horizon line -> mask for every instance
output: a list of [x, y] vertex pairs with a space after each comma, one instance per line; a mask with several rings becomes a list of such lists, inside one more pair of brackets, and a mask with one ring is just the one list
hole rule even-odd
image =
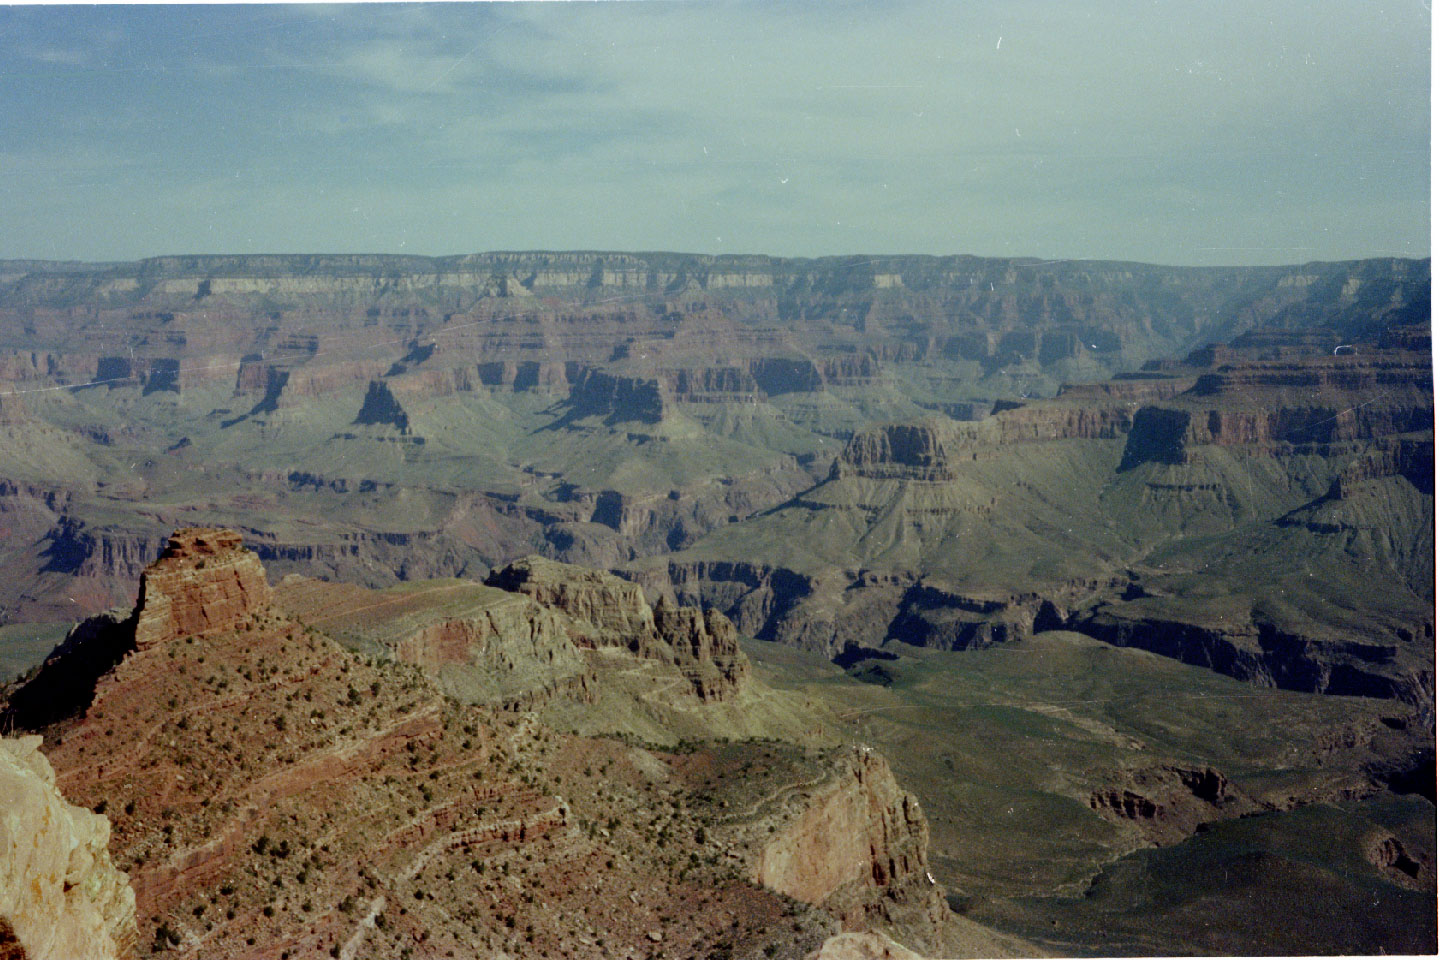
[[[213, 260], [339, 258], [441, 261], [502, 255], [517, 256], [622, 256], [639, 257], [662, 256], [714, 261], [752, 259], [775, 261], [829, 261], [862, 260], [878, 263], [890, 260], [950, 260], [961, 259], [1007, 262], [1028, 266], [1074, 263], [1129, 265], [1189, 270], [1282, 269], [1318, 264], [1356, 263], [1385, 260], [1418, 262], [1431, 260], [1431, 253], [1420, 256], [1393, 254], [1316, 259], [1267, 264], [1185, 264], [1118, 258], [1084, 257], [1043, 257], [1035, 255], [992, 255], [969, 253], [850, 253], [807, 256], [760, 253], [704, 253], [685, 250], [602, 248], [497, 248], [485, 250], [439, 254], [348, 251], [302, 252], [165, 253], [130, 259], [96, 260], [36, 257], [0, 257], [0, 264], [45, 264], [112, 269], [169, 260]], [[1309, 249], [1308, 248], [1224, 248], [1229, 249]]]

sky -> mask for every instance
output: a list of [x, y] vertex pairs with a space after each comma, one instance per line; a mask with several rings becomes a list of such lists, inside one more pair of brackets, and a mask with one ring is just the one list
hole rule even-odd
[[872, 252], [1094, 258], [1194, 265], [1249, 265], [1429, 253], [1430, 9], [1420, 0], [999, 1], [649, 2], [183, 6], [0, 6], [0, 258], [126, 260], [166, 254], [355, 252], [439, 255], [508, 249], [584, 249], [815, 256]]

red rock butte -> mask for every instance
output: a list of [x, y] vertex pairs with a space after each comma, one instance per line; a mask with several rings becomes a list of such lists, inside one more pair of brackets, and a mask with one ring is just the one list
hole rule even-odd
[[139, 650], [183, 636], [237, 629], [250, 615], [270, 602], [271, 593], [263, 566], [254, 554], [243, 548], [241, 534], [218, 528], [181, 528], [170, 537], [163, 553], [143, 574], [136, 609], [135, 643]]

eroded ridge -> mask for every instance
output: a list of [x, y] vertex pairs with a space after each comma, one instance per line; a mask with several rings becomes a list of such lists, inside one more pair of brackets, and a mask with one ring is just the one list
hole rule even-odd
[[[341, 628], [343, 602], [292, 579], [270, 599], [259, 563], [228, 532], [178, 531], [165, 555], [150, 568], [135, 622], [163, 595], [161, 628], [98, 676], [92, 696], [73, 716], [43, 726], [58, 785], [71, 799], [112, 817], [111, 856], [131, 876], [140, 949], [192, 957], [267, 957], [280, 954], [438, 957], [478, 949], [565, 957], [748, 954], [797, 958], [815, 951], [837, 930], [882, 927], [917, 944], [933, 942], [943, 918], [924, 871], [925, 824], [913, 798], [899, 790], [878, 758], [744, 742], [722, 748], [754, 765], [774, 753], [780, 804], [737, 793], [738, 821], [710, 802], [700, 772], [729, 761], [708, 750], [667, 751], [558, 733], [513, 707], [464, 705], [444, 696], [420, 664], [357, 655], [284, 610], [288, 601]], [[717, 620], [662, 604], [657, 611], [637, 600], [616, 616], [653, 624], [640, 640], [695, 654], [725, 644]], [[822, 871], [822, 890], [798, 879], [804, 868], [784, 849], [848, 849], [859, 829], [868, 867]], [[427, 630], [425, 607], [381, 595], [389, 621]], [[529, 597], [471, 584], [488, 596], [530, 614], [551, 609]], [[600, 627], [555, 611], [584, 640], [601, 643]], [[503, 648], [512, 625], [501, 619], [489, 641]], [[591, 582], [607, 589], [624, 581], [601, 577]]]

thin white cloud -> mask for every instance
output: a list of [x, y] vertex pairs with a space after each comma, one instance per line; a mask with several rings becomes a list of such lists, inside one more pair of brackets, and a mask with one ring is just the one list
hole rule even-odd
[[68, 66], [80, 66], [89, 64], [92, 60], [88, 53], [80, 50], [55, 47], [46, 47], [27, 53], [28, 58], [41, 63], [58, 64]]

